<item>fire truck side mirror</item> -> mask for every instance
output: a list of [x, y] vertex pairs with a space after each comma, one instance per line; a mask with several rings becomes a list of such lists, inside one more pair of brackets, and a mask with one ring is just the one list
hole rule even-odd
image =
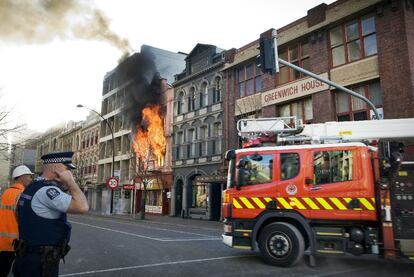
[[237, 168], [237, 176], [236, 189], [240, 191], [240, 187], [247, 182], [249, 173], [247, 169], [245, 168], [249, 162], [248, 161], [244, 159], [240, 159], [237, 164], [236, 166]]
[[232, 160], [236, 158], [235, 150], [228, 150], [225, 155], [225, 159], [228, 161]]

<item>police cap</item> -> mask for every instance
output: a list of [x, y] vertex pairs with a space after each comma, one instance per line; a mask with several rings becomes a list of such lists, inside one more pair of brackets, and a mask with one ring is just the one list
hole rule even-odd
[[51, 153], [43, 155], [41, 158], [43, 160], [43, 164], [48, 164], [61, 163], [65, 165], [69, 168], [72, 169], [76, 169], [76, 167], [72, 162], [72, 157], [74, 153], [75, 152], [54, 152], [56, 153]]

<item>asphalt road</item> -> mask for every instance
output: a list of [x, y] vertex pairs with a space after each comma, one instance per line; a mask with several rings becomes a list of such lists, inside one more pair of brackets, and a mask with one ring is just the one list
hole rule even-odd
[[61, 264], [60, 271], [61, 276], [202, 276], [282, 276], [286, 277], [303, 276], [414, 276], [414, 263], [410, 264], [398, 262], [390, 262], [379, 259], [362, 259], [358, 257], [328, 258], [318, 258], [316, 267], [312, 268], [307, 265], [306, 259], [293, 268], [280, 268], [267, 265], [263, 263], [258, 253], [242, 250], [231, 249], [221, 243], [221, 224], [217, 222], [200, 222], [196, 220], [177, 221], [171, 220], [163, 223], [162, 218], [144, 221], [102, 217], [88, 216], [71, 216], [70, 220], [73, 226], [71, 244], [73, 248], [66, 258], [66, 264]]

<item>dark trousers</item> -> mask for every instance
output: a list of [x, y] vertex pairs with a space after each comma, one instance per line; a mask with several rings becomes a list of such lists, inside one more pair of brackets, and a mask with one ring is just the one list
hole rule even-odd
[[45, 272], [43, 269], [41, 259], [41, 254], [35, 253], [27, 253], [22, 257], [16, 257], [13, 267], [13, 273], [15, 277], [45, 277], [43, 276], [52, 277], [57, 277], [59, 272], [59, 262], [47, 265], [47, 269]]
[[7, 277], [8, 273], [9, 274], [14, 258], [15, 257], [14, 252], [8, 251], [0, 251], [0, 277]]

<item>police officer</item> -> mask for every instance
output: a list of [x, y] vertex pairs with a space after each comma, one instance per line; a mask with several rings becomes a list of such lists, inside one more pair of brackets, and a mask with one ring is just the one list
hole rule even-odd
[[[60, 259], [64, 257], [69, 250], [68, 244], [70, 237], [70, 233], [71, 227], [66, 218], [66, 213], [85, 213], [89, 209], [87, 201], [83, 193], [76, 183], [70, 170], [76, 168], [72, 163], [73, 152], [60, 152], [47, 154], [41, 157], [43, 161], [43, 170], [42, 175], [33, 182], [25, 189], [20, 198], [18, 206], [19, 240], [15, 243], [16, 257], [13, 268], [13, 272], [16, 277], [25, 276], [39, 277], [52, 276], [58, 276]], [[65, 193], [63, 190], [68, 190], [70, 194]]]

